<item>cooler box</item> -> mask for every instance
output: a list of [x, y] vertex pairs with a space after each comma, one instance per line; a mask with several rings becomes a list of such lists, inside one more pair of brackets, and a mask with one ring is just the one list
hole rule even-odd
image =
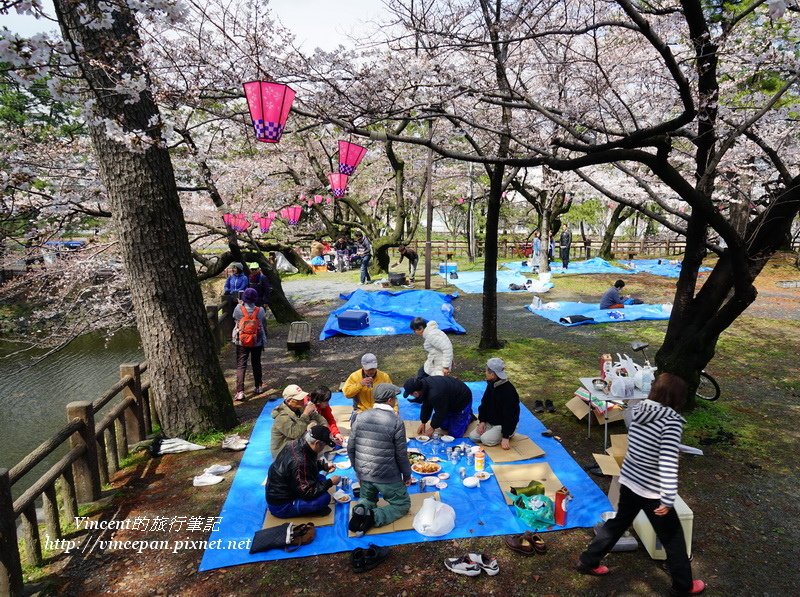
[[445, 263], [439, 263], [439, 274], [445, 275], [446, 274], [450, 274], [457, 273], [458, 269], [457, 263], [449, 262]]
[[342, 313], [337, 316], [339, 328], [343, 330], [359, 330], [369, 327], [369, 314], [367, 311], [353, 310], [349, 310]]
[[[661, 543], [658, 539], [653, 528], [644, 512], [639, 512], [633, 523], [633, 528], [652, 559], [657, 560], [666, 560], [666, 553]], [[674, 504], [674, 508], [680, 520], [685, 538], [687, 554], [691, 559], [692, 547], [693, 512], [682, 499], [677, 495]]]

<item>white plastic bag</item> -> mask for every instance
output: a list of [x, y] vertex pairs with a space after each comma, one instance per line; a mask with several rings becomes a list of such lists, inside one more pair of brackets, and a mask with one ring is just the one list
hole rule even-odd
[[435, 537], [444, 535], [452, 531], [455, 525], [455, 510], [449, 505], [439, 501], [431, 497], [424, 500], [423, 505], [414, 518], [413, 527], [417, 532], [425, 536]]

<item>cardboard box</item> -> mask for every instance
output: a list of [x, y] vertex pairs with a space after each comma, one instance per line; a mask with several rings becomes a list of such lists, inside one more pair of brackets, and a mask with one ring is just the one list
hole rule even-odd
[[[633, 528], [652, 559], [657, 560], [666, 560], [666, 553], [661, 543], [658, 539], [652, 526], [649, 520], [643, 511], [638, 514], [633, 523]], [[683, 500], [680, 496], [676, 496], [674, 507], [682, 526], [686, 545], [687, 554], [691, 559], [692, 551], [693, 512]]]
[[594, 457], [603, 474], [611, 476], [612, 480], [608, 492], [607, 496], [615, 511], [618, 506], [620, 489], [619, 480], [622, 463], [627, 452], [628, 440], [627, 434], [615, 434], [610, 436], [611, 442], [611, 447], [607, 450], [608, 454], [593, 454]]
[[[579, 396], [575, 396], [565, 404], [567, 407], [578, 419], [583, 420], [589, 414], [590, 410], [594, 410], [594, 415], [598, 424], [604, 424], [605, 420], [603, 413], [599, 412], [595, 409], [590, 409], [589, 405]], [[608, 411], [608, 423], [624, 420], [624, 409], [613, 408]]]

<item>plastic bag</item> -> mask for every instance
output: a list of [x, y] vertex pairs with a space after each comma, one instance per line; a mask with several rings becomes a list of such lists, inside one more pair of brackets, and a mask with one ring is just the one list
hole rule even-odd
[[554, 511], [554, 501], [545, 495], [531, 495], [533, 496], [506, 494], [512, 499], [515, 512], [518, 517], [529, 526], [533, 528], [538, 528], [555, 524]]
[[434, 537], [445, 535], [453, 530], [455, 523], [455, 510], [449, 505], [439, 501], [434, 498], [426, 498], [418, 513], [414, 516], [413, 528], [419, 533], [425, 536]]

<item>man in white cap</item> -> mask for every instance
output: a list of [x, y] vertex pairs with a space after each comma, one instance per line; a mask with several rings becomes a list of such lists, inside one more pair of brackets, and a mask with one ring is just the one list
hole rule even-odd
[[317, 411], [316, 405], [309, 401], [306, 405], [308, 394], [295, 384], [291, 384], [284, 389], [283, 394], [284, 402], [273, 409], [272, 416], [274, 420], [271, 435], [271, 453], [274, 458], [278, 455], [286, 444], [291, 441], [302, 437], [311, 424], [319, 425], [327, 427], [327, 420]]
[[515, 387], [508, 379], [503, 360], [499, 358], [490, 358], [487, 362], [485, 374], [487, 385], [478, 410], [479, 425], [468, 435], [475, 443], [480, 442], [487, 446], [494, 446], [499, 443], [504, 450], [510, 449], [510, 439], [514, 434], [519, 421], [520, 411], [520, 399]]
[[374, 386], [383, 383], [391, 384], [392, 380], [388, 374], [379, 370], [377, 357], [371, 353], [365, 353], [361, 359], [361, 368], [350, 375], [345, 382], [342, 389], [344, 396], [353, 400], [354, 415], [372, 408], [374, 404], [373, 391]]

